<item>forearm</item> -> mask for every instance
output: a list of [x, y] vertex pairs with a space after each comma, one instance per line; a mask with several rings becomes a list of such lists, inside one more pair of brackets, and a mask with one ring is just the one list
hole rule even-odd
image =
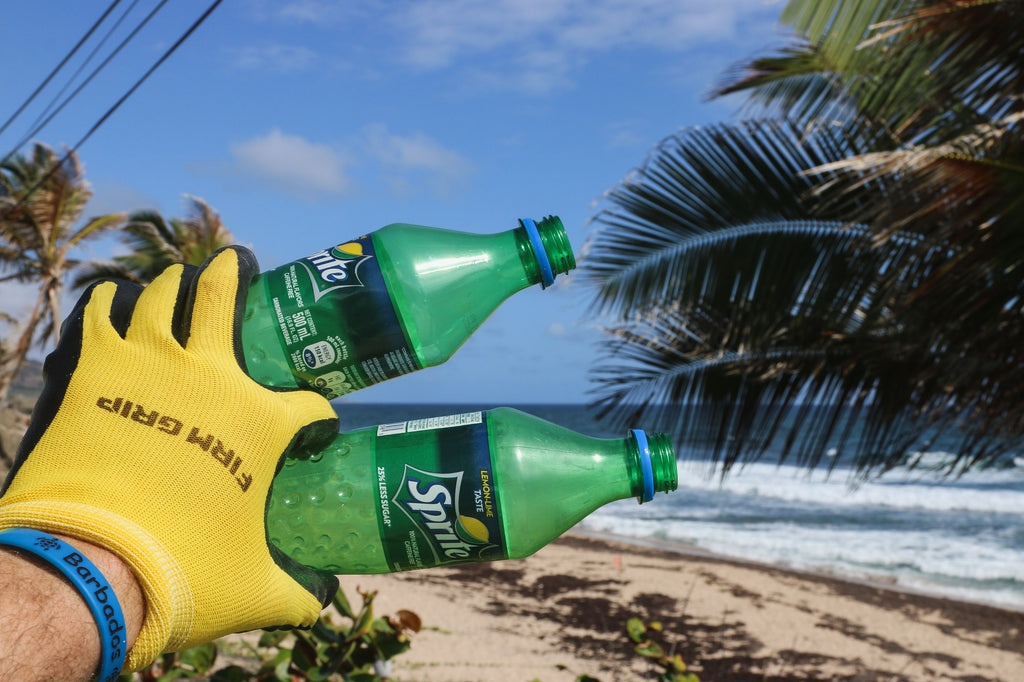
[[[66, 578], [41, 560], [8, 547], [0, 547], [0, 594], [6, 595], [0, 602], [0, 680], [18, 680], [22, 682], [40, 682], [51, 681], [86, 682], [92, 678], [98, 667], [100, 652], [100, 640], [96, 622], [82, 597]], [[130, 646], [138, 634], [146, 610], [140, 586], [127, 566], [115, 555], [104, 549], [73, 538], [61, 537], [96, 565], [113, 587], [124, 614], [126, 635]]]

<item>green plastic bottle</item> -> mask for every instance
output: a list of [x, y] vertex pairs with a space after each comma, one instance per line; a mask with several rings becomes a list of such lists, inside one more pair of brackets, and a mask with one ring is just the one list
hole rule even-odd
[[447, 360], [500, 304], [512, 294], [534, 284], [550, 285], [557, 274], [566, 273], [577, 265], [560, 219], [553, 215], [538, 222], [523, 218], [518, 228], [495, 234], [477, 234], [397, 223], [257, 276], [250, 287], [242, 330], [243, 351], [249, 375], [268, 386], [313, 388], [329, 399]]
[[657, 492], [676, 490], [677, 472], [672, 444], [667, 436], [635, 430], [622, 440], [589, 437], [510, 407], [492, 410], [388, 424], [340, 433], [328, 448], [304, 460], [288, 460], [274, 481], [267, 517], [269, 539], [298, 562], [339, 574], [387, 573], [443, 565], [526, 557], [549, 543], [600, 506], [630, 496], [646, 502]]

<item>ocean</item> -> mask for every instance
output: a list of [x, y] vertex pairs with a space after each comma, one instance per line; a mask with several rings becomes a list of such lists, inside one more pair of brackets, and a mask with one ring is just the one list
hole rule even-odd
[[[738, 468], [724, 478], [710, 472], [707, 462], [685, 451], [678, 451], [679, 489], [640, 506], [633, 500], [618, 501], [591, 514], [577, 527], [583, 531], [609, 534], [665, 547], [686, 545], [727, 557], [772, 564], [860, 580], [874, 581], [923, 593], [1024, 611], [1024, 453], [1007, 457], [1002, 467], [971, 471], [953, 480], [921, 467], [895, 469], [855, 485], [850, 470], [838, 465], [831, 474], [773, 462], [771, 452], [760, 462]], [[496, 405], [422, 405], [368, 404], [340, 401], [335, 403], [344, 430], [383, 423], [487, 409]], [[519, 409], [588, 435], [599, 437], [625, 437], [625, 433], [593, 419], [582, 405], [511, 405]], [[923, 454], [924, 461], [940, 465], [954, 454], [937, 449]]]

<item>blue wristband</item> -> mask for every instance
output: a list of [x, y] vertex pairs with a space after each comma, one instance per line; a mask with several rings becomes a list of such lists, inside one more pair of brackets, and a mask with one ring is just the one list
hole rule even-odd
[[69, 544], [45, 532], [17, 528], [0, 531], [0, 545], [6, 545], [26, 551], [46, 561], [67, 577], [80, 593], [96, 620], [101, 642], [101, 655], [97, 682], [116, 682], [123, 667], [128, 648], [123, 613], [112, 587], [93, 563]]

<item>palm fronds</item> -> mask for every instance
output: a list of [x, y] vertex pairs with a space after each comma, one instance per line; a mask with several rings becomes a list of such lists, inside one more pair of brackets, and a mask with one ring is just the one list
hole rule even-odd
[[748, 92], [752, 109], [773, 118], [681, 132], [658, 144], [644, 165], [607, 193], [586, 248], [583, 278], [595, 288], [592, 310], [611, 338], [595, 376], [595, 404], [606, 416], [624, 421], [646, 415], [680, 436], [685, 448], [699, 448], [725, 469], [764, 453], [770, 444], [808, 466], [820, 465], [827, 453], [850, 454], [862, 471], [891, 466], [944, 432], [962, 434], [952, 471], [983, 463], [1024, 442], [1024, 366], [1017, 347], [1024, 332], [1024, 230], [1024, 153], [1020, 120], [1024, 105], [1024, 4], [1019, 1], [792, 0], [782, 16], [800, 35], [793, 46], [732, 70], [715, 93]]

